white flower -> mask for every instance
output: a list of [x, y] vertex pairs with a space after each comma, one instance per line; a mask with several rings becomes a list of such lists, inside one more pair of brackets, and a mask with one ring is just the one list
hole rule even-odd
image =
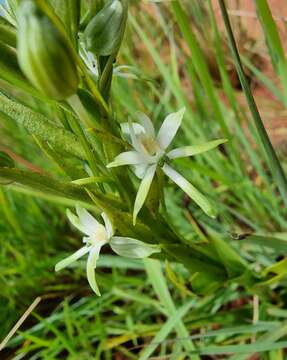
[[136, 218], [145, 201], [158, 166], [162, 169], [162, 171], [188, 195], [207, 214], [212, 217], [215, 217], [215, 212], [207, 198], [202, 194], [180, 174], [169, 165], [170, 160], [183, 157], [187, 157], [202, 153], [214, 148], [228, 140], [220, 139], [198, 145], [186, 146], [167, 151], [168, 148], [175, 136], [181, 124], [185, 109], [183, 108], [177, 112], [169, 114], [162, 123], [157, 136], [152, 122], [144, 113], [136, 113], [140, 124], [131, 122], [123, 124], [122, 129], [124, 133], [130, 137], [130, 141], [133, 147], [132, 151], [123, 152], [116, 157], [113, 162], [107, 165], [108, 168], [126, 165], [130, 165], [134, 166], [136, 175], [142, 179], [135, 201], [133, 215], [133, 220], [135, 225]]
[[83, 239], [84, 246], [70, 256], [57, 263], [55, 267], [55, 271], [58, 271], [66, 267], [88, 253], [88, 258], [86, 268], [88, 282], [95, 293], [100, 297], [100, 293], [95, 276], [95, 270], [100, 251], [105, 244], [109, 244], [113, 251], [119, 255], [125, 257], [138, 259], [147, 257], [154, 253], [160, 252], [160, 246], [148, 244], [132, 238], [114, 236], [114, 230], [111, 222], [105, 213], [101, 213], [104, 223], [104, 225], [98, 222], [89, 212], [82, 208], [76, 207], [77, 216], [67, 209], [67, 215], [71, 223], [79, 230], [86, 235]]

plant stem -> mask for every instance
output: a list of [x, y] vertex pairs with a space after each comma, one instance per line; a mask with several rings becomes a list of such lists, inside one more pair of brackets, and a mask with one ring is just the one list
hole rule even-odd
[[[71, 127], [74, 132], [78, 137], [83, 147], [90, 167], [94, 176], [97, 176], [98, 172], [98, 165], [96, 161], [90, 144], [81, 126], [75, 117], [69, 117], [69, 122]], [[84, 124], [85, 126], [89, 126], [90, 120], [78, 96], [74, 95], [67, 100], [70, 105], [74, 110]]]
[[219, 3], [227, 34], [230, 47], [234, 60], [234, 61], [241, 85], [244, 91], [245, 96], [250, 110], [262, 144], [266, 153], [266, 155], [269, 161], [268, 164], [273, 178], [280, 192], [285, 205], [287, 205], [287, 180], [282, 167], [274, 149], [265, 128], [253, 96], [251, 90], [244, 72], [240, 57], [234, 37], [227, 11], [224, 0], [219, 0]]

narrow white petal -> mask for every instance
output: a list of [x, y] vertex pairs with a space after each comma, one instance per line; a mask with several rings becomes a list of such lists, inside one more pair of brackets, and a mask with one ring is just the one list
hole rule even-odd
[[86, 267], [87, 277], [89, 284], [93, 291], [99, 296], [101, 295], [96, 281], [95, 271], [96, 267], [96, 263], [99, 257], [99, 255], [101, 248], [104, 244], [103, 242], [99, 242], [98, 244], [93, 246], [89, 254]]
[[66, 210], [66, 214], [71, 224], [83, 233], [87, 235], [86, 230], [82, 223], [80, 221], [79, 217], [77, 216], [68, 209]]
[[121, 256], [131, 258], [136, 258], [138, 259], [145, 258], [151, 255], [151, 254], [160, 252], [161, 250], [159, 246], [146, 243], [143, 242], [136, 239], [125, 237], [113, 237], [110, 242], [110, 245], [114, 252]]
[[215, 211], [210, 203], [206, 197], [202, 194], [191, 184], [181, 175], [167, 164], [165, 164], [162, 168], [163, 172], [174, 182], [203, 210], [206, 214], [212, 217], [215, 217]]
[[[123, 131], [124, 138], [130, 142], [131, 141], [130, 136], [130, 126], [128, 122], [126, 122], [120, 124], [121, 128], [122, 133]], [[132, 122], [133, 132], [134, 130], [135, 135], [145, 134], [145, 130], [143, 126], [135, 122]]]
[[107, 235], [108, 239], [110, 239], [113, 235], [114, 233], [113, 226], [110, 220], [107, 215], [103, 211], [101, 215], [104, 221]]
[[143, 146], [142, 145], [138, 139], [135, 133], [133, 125], [130, 119], [129, 120], [129, 130], [131, 138], [132, 144], [132, 145], [134, 148], [136, 150], [141, 153], [142, 152], [144, 152]]
[[147, 170], [138, 190], [134, 206], [133, 217], [133, 222], [135, 226], [137, 216], [145, 201], [149, 191], [156, 170], [157, 164], [155, 164], [150, 166]]
[[148, 161], [148, 158], [143, 154], [136, 151], [129, 151], [121, 153], [118, 156], [117, 155], [113, 161], [106, 166], [109, 168], [127, 165], [135, 165], [145, 163]]
[[203, 153], [216, 147], [219, 145], [224, 143], [228, 141], [227, 139], [219, 139], [213, 141], [207, 142], [203, 144], [194, 145], [177, 148], [167, 153], [167, 155], [170, 159], [174, 159], [183, 157], [187, 157]]
[[148, 165], [149, 164], [138, 164], [140, 165], [136, 165], [133, 167], [135, 175], [140, 179], [144, 179], [143, 178], [146, 172]]
[[144, 128], [147, 135], [154, 138], [155, 136], [155, 131], [154, 126], [151, 120], [146, 114], [139, 112], [137, 112], [136, 115], [137, 118], [141, 124]]
[[185, 110], [185, 108], [183, 108], [177, 112], [169, 114], [165, 119], [161, 127], [157, 136], [157, 139], [161, 148], [164, 150], [169, 146], [176, 134], [181, 124]]
[[70, 256], [62, 260], [55, 265], [55, 270], [56, 272], [66, 267], [72, 263], [76, 261], [80, 258], [86, 254], [90, 251], [91, 247], [85, 246], [78, 250]]
[[103, 226], [103, 225], [98, 222], [86, 209], [80, 207], [76, 207], [76, 211], [80, 220], [81, 226], [85, 229], [84, 233], [89, 236], [94, 236], [96, 232], [102, 230]]

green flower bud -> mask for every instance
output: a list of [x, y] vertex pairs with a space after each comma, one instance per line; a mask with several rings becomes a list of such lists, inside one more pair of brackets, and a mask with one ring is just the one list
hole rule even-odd
[[63, 36], [46, 14], [41, 11], [32, 0], [23, 0], [19, 8], [18, 17], [18, 34], [17, 38], [18, 58], [21, 69], [35, 87], [47, 96], [56, 100], [62, 100], [76, 93], [79, 81], [76, 66], [72, 52]]
[[107, 56], [117, 52], [119, 49], [122, 39], [124, 33], [127, 16], [128, 5], [127, 4], [127, 0], [113, 0], [102, 9], [98, 12], [90, 22], [84, 32], [84, 39], [87, 50], [91, 51], [99, 56]]

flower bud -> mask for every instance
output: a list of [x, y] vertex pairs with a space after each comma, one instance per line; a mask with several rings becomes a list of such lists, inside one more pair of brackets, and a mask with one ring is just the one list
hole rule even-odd
[[84, 39], [87, 50], [91, 51], [99, 56], [107, 56], [117, 52], [119, 49], [122, 39], [124, 33], [127, 16], [128, 5], [127, 4], [127, 0], [113, 0], [102, 9], [98, 12], [90, 22], [84, 32]]
[[76, 66], [72, 52], [64, 37], [44, 12], [31, 0], [23, 0], [19, 8], [18, 17], [18, 36], [17, 40], [18, 56], [18, 61], [23, 72], [35, 87], [47, 96], [56, 100], [62, 100], [74, 94], [77, 90], [79, 80]]

